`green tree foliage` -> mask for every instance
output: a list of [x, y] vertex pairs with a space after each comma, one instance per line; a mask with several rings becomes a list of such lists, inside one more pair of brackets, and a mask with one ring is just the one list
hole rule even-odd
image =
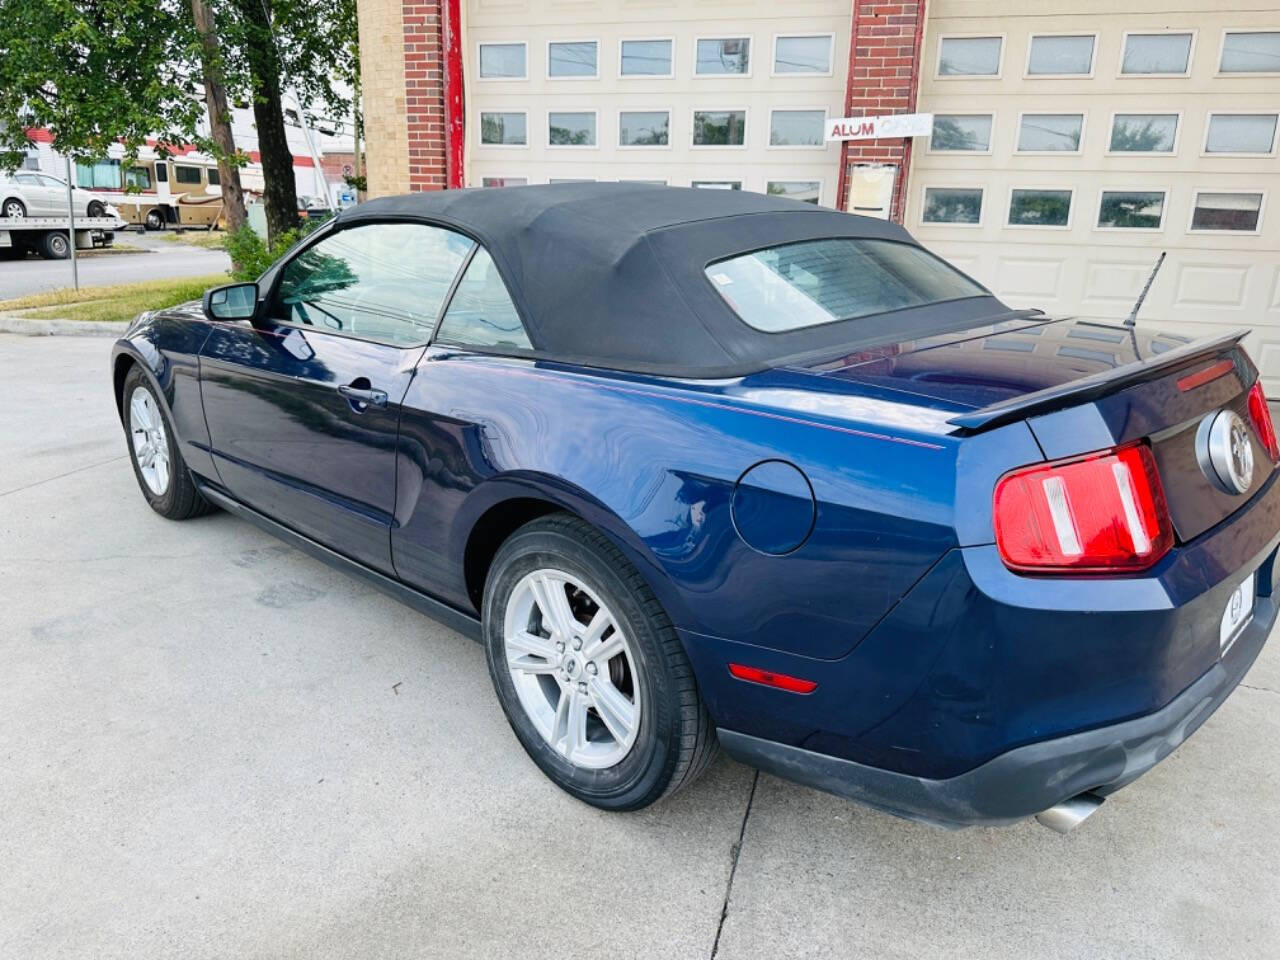
[[132, 154], [152, 135], [169, 142], [194, 141], [203, 106], [190, 78], [198, 75], [193, 66], [197, 47], [188, 11], [172, 0], [0, 0], [0, 168], [20, 166], [28, 143], [27, 128], [38, 127], [51, 131], [57, 151], [83, 158], [104, 158], [108, 145], [121, 140]]

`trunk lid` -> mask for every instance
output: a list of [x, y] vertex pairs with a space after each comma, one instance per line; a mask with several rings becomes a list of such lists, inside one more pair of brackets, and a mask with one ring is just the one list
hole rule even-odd
[[[1234, 336], [1193, 343], [1185, 338], [1126, 327], [1073, 320], [1016, 320], [974, 330], [890, 345], [814, 366], [809, 371], [851, 385], [916, 398], [919, 405], [955, 411], [948, 421], [963, 435], [985, 431], [1006, 423], [1026, 420], [1048, 460], [1059, 459], [1145, 438], [1151, 443], [1177, 537], [1185, 543], [1229, 516], [1261, 489], [1275, 468], [1249, 417], [1248, 390], [1258, 374]], [[1205, 419], [1223, 409], [1231, 410], [1245, 422], [1253, 460], [1252, 481], [1244, 494], [1226, 493], [1212, 482], [1202, 462], [1204, 441], [1196, 438]]]

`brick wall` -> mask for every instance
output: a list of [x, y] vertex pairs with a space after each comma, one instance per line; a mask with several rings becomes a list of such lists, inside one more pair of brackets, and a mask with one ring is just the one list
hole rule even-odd
[[368, 192], [369, 197], [399, 194], [410, 190], [405, 65], [403, 0], [361, 0], [357, 3], [365, 134]]
[[[925, 15], [925, 2], [896, 2], [892, 0], [853, 0], [853, 33], [845, 116], [880, 116], [913, 112], [915, 108], [921, 45]], [[891, 213], [893, 221], [902, 222], [905, 205], [907, 174], [910, 162], [911, 144], [909, 139], [846, 142], [842, 154], [842, 168], [846, 173], [853, 165], [861, 163], [894, 163], [900, 168]], [[842, 210], [846, 205], [848, 194], [847, 175], [841, 178], [843, 188], [838, 204]]]
[[408, 190], [413, 191], [444, 189], [446, 185], [446, 159], [441, 0], [402, 0], [404, 79], [406, 110], [405, 122], [408, 139]]

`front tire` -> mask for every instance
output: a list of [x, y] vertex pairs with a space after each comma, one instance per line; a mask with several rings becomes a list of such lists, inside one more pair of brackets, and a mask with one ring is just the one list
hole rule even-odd
[[156, 209], [152, 209], [145, 214], [144, 225], [144, 229], [148, 231], [158, 231], [164, 229], [164, 218], [160, 210]]
[[140, 489], [151, 508], [166, 519], [183, 520], [210, 512], [214, 507], [200, 495], [180, 453], [170, 419], [155, 390], [141, 368], [135, 365], [126, 376], [123, 388], [123, 420], [129, 454]]
[[105, 207], [101, 202], [94, 200], [87, 205], [86, 211], [88, 218], [100, 218], [105, 216]]
[[494, 687], [514, 732], [533, 761], [562, 789], [587, 803], [608, 810], [632, 810], [646, 806], [695, 780], [714, 756], [716, 743], [712, 722], [698, 694], [692, 670], [674, 628], [644, 579], [611, 542], [583, 520], [567, 514], [554, 514], [521, 527], [498, 551], [486, 581], [482, 617], [488, 664]]

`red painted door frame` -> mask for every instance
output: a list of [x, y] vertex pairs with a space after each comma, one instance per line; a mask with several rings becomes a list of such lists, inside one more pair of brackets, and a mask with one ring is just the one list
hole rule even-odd
[[463, 183], [465, 131], [464, 114], [464, 99], [460, 0], [443, 0], [441, 6], [443, 30], [445, 134], [446, 170], [446, 188], [461, 188]]

